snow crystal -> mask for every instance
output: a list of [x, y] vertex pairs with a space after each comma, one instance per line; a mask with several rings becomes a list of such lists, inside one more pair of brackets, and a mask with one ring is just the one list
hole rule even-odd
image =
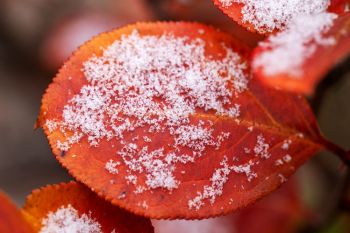
[[145, 208], [143, 209], [148, 209], [149, 207], [146, 201], [143, 201], [141, 204], [140, 201], [137, 205], [140, 207]]
[[282, 159], [279, 159], [275, 161], [275, 165], [277, 166], [280, 166], [286, 163], [289, 163], [292, 159], [292, 157], [288, 154], [284, 156], [283, 155]]
[[186, 146], [192, 149], [195, 155], [202, 155], [202, 153], [208, 145], [218, 148], [221, 146], [221, 142], [229, 137], [229, 133], [222, 133], [215, 139], [212, 137], [213, 129], [204, 128], [204, 124], [205, 123], [201, 122], [197, 125], [188, 125], [180, 126], [172, 133], [176, 136], [174, 137], [175, 142], [174, 146], [178, 147], [179, 146]]
[[202, 35], [203, 34], [205, 33], [205, 30], [201, 29], [200, 30], [199, 28], [198, 33]]
[[223, 7], [227, 7], [231, 6], [234, 2], [234, 0], [219, 0], [219, 1], [222, 5]]
[[295, 19], [296, 19], [301, 15], [309, 15], [321, 13], [326, 11], [330, 4], [330, 0], [261, 0], [220, 0], [223, 7], [228, 7], [235, 3], [244, 4], [241, 10], [243, 22], [252, 24], [256, 30], [263, 33], [267, 31], [267, 32], [271, 32], [275, 30], [281, 30], [285, 29], [288, 24]]
[[227, 181], [228, 181], [228, 177], [232, 171], [239, 174], [244, 173], [247, 177], [247, 181], [249, 182], [258, 176], [256, 173], [252, 171], [252, 166], [255, 165], [251, 160], [248, 164], [236, 165], [229, 166], [227, 157], [225, 156], [221, 163], [220, 162], [221, 167], [215, 170], [211, 178], [210, 177], [211, 184], [203, 187], [203, 192], [198, 192], [196, 197], [188, 201], [188, 205], [189, 209], [199, 210], [204, 204], [204, 200], [209, 199], [210, 203], [214, 205], [216, 198], [222, 195], [224, 186]]
[[278, 33], [275, 35], [270, 36], [267, 42], [262, 42], [261, 45], [265, 50], [253, 60], [253, 68], [255, 69], [262, 68], [263, 72], [267, 75], [289, 74], [292, 75], [297, 76], [301, 75], [303, 71], [302, 68], [304, 61], [314, 54], [318, 46], [330, 46], [335, 43], [335, 39], [332, 37], [323, 36], [329, 30], [337, 16], [337, 15], [330, 13], [319, 13], [321, 14], [309, 15], [302, 15], [296, 18], [291, 22], [286, 30]]
[[254, 172], [252, 172], [251, 167], [255, 164], [251, 161], [247, 164], [236, 166], [232, 166], [232, 168], [231, 168], [234, 172], [239, 173], [243, 173], [247, 176], [247, 180], [250, 182], [253, 179], [257, 177], [257, 174]]
[[125, 176], [125, 180], [126, 180], [128, 184], [131, 183], [135, 185], [137, 184], [137, 177], [134, 175], [127, 175], [129, 176]]
[[46, 127], [48, 128], [49, 132], [52, 132], [57, 129], [58, 125], [58, 123], [56, 121], [48, 120], [46, 122]]
[[234, 107], [230, 108], [228, 111], [228, 115], [233, 118], [239, 117], [240, 115], [240, 106], [239, 104], [235, 104]]
[[118, 169], [115, 167], [121, 164], [118, 162], [114, 162], [113, 160], [109, 160], [105, 165], [105, 168], [109, 173], [114, 174], [118, 174]]
[[96, 221], [92, 219], [90, 215], [85, 214], [79, 215], [77, 210], [70, 205], [66, 207], [63, 206], [54, 212], [50, 212], [45, 219], [42, 220], [42, 227], [39, 233], [102, 233], [101, 225]]
[[280, 147], [284, 150], [288, 150], [291, 144], [292, 144], [292, 140], [290, 139], [286, 139], [285, 141], [284, 139], [282, 146]]
[[209, 199], [211, 204], [215, 204], [214, 203], [217, 197], [222, 195], [223, 191], [224, 184], [228, 181], [228, 176], [231, 172], [231, 170], [228, 164], [227, 163], [227, 157], [225, 157], [223, 161], [220, 164], [222, 167], [216, 170], [215, 171], [212, 176], [210, 180], [211, 182], [211, 186], [207, 185], [203, 187], [203, 192], [198, 192], [196, 197], [188, 201], [188, 205], [189, 209], [192, 209], [199, 210], [204, 204], [203, 200], [208, 199]]
[[246, 147], [245, 146], [244, 151], [246, 154], [250, 154], [251, 153], [251, 149], [250, 149]]
[[144, 186], [137, 186], [134, 192], [135, 194], [139, 194], [142, 193], [148, 189]]
[[149, 137], [145, 136], [144, 135], [143, 140], [146, 142], [151, 142], [152, 141]]
[[[204, 155], [207, 148], [212, 147], [216, 149], [220, 147], [222, 142], [228, 139], [229, 132], [214, 132], [213, 122], [209, 121], [194, 124], [190, 122], [190, 116], [197, 111], [205, 112], [210, 111], [218, 115], [238, 118], [240, 114], [240, 105], [234, 102], [236, 97], [247, 89], [248, 80], [245, 74], [246, 64], [237, 53], [223, 45], [224, 52], [221, 59], [212, 59], [205, 55], [206, 42], [201, 39], [190, 39], [186, 37], [176, 37], [171, 34], [164, 34], [160, 36], [142, 36], [135, 30], [129, 35], [125, 35], [105, 49], [102, 56], [98, 57], [94, 56], [84, 63], [82, 70], [87, 80], [87, 84], [82, 87], [79, 93], [69, 100], [62, 113], [62, 122], [52, 118], [46, 122], [46, 126], [50, 131], [58, 128], [65, 137], [67, 141], [57, 141], [57, 147], [63, 151], [69, 150], [71, 146], [83, 139], [87, 139], [91, 146], [98, 147], [101, 140], [117, 140], [124, 146], [115, 150], [118, 160], [128, 169], [126, 178], [129, 183], [136, 185], [135, 177], [141, 174], [145, 176], [145, 189], [165, 188], [171, 190], [178, 187], [179, 182], [174, 175], [177, 163], [183, 163], [194, 162], [196, 158]], [[151, 136], [156, 133], [169, 134], [174, 140], [172, 144], [150, 149], [152, 144]], [[118, 172], [118, 164], [111, 160], [106, 163], [106, 170], [113, 174]], [[134, 131], [141, 127], [146, 128], [145, 135], [137, 135]], [[194, 153], [190, 154], [181, 154], [181, 147], [189, 148]], [[134, 138], [130, 139], [124, 135], [135, 133]], [[137, 142], [142, 139], [149, 147]]]
[[289, 162], [292, 160], [292, 157], [288, 154], [283, 157], [283, 161], [288, 163]]
[[275, 164], [276, 166], [280, 166], [284, 164], [283, 160], [281, 159], [279, 159], [275, 161]]
[[270, 147], [268, 143], [265, 142], [265, 138], [261, 134], [257, 136], [257, 140], [256, 144], [254, 148], [254, 153], [255, 151], [256, 156], [260, 156], [262, 158], [267, 159], [271, 156], [269, 152], [268, 153], [269, 147]]
[[280, 180], [281, 183], [285, 183], [287, 180], [287, 178], [282, 174], [278, 174], [278, 176]]
[[127, 193], [123, 192], [118, 196], [118, 199], [125, 199], [126, 198], [126, 194]]

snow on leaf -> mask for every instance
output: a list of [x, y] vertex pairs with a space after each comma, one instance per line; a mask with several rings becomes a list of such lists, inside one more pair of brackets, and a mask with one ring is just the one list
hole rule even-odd
[[32, 228], [21, 213], [20, 211], [10, 199], [4, 194], [0, 191], [0, 232], [7, 233], [5, 232], [18, 233], [34, 233], [33, 229]]
[[57, 209], [56, 211], [48, 213], [46, 218], [42, 219], [42, 228], [40, 229], [40, 233], [65, 232], [98, 233], [102, 233], [101, 225], [93, 219], [92, 219], [90, 215], [83, 213], [80, 217], [78, 211], [69, 204], [67, 207], [63, 206]]
[[30, 221], [33, 225], [36, 231], [42, 233], [62, 233], [66, 232], [85, 233], [98, 233], [103, 232], [112, 233], [138, 233], [140, 232], [149, 233], [153, 232], [153, 228], [149, 220], [131, 214], [114, 206], [100, 198], [86, 187], [79, 183], [72, 182], [65, 184], [51, 185], [34, 191], [27, 199], [25, 204], [22, 210], [24, 214]]
[[228, 179], [229, 174], [233, 171], [237, 173], [244, 173], [247, 177], [248, 183], [258, 175], [251, 171], [251, 167], [255, 164], [251, 161], [247, 164], [236, 166], [229, 166], [227, 163], [227, 157], [223, 157], [225, 158], [220, 162], [221, 167], [215, 171], [210, 179], [211, 183], [210, 186], [204, 186], [202, 194], [200, 191], [197, 196], [191, 200], [188, 201], [188, 205], [190, 209], [194, 209], [199, 210], [204, 204], [203, 200], [208, 199], [212, 205], [215, 203], [216, 198], [222, 195], [224, 186]]
[[[251, 52], [229, 35], [200, 24], [182, 23], [142, 23], [133, 25], [101, 35], [81, 47], [62, 68], [44, 96], [38, 122], [44, 129], [54, 153], [59, 161], [76, 178], [115, 204], [132, 212], [152, 218], [203, 218], [220, 215], [245, 206], [277, 188], [281, 183], [281, 175], [287, 178], [306, 160], [323, 147], [319, 142], [322, 138], [313, 115], [303, 97], [266, 88], [257, 79], [250, 77], [247, 60]], [[290, 141], [288, 150], [282, 149], [286, 140]], [[276, 167], [275, 162], [280, 159], [284, 163]]]
[[350, 51], [349, 32], [350, 34], [350, 14], [346, 13], [338, 16], [332, 13], [324, 13], [320, 14], [300, 17], [289, 26], [287, 30], [276, 34], [269, 37], [265, 42], [261, 42], [259, 46], [255, 49], [252, 62], [253, 70], [256, 76], [269, 85], [290, 91], [306, 94], [312, 94], [318, 82], [322, 80], [331, 69], [349, 55]]
[[344, 12], [348, 3], [344, 0], [339, 1], [337, 0], [320, 0], [316, 1], [302, 0], [287, 1], [271, 0], [213, 0], [214, 2], [221, 10], [235, 21], [241, 24], [249, 30], [262, 34], [266, 34], [286, 29], [291, 22], [301, 16], [317, 14], [329, 11], [338, 13], [340, 12]]
[[287, 233], [294, 233], [298, 232], [301, 223], [307, 219], [309, 213], [303, 203], [298, 185], [297, 179], [291, 178], [282, 188], [251, 206], [232, 214], [220, 217], [195, 221], [191, 220], [151, 220], [155, 228], [155, 233], [175, 233], [179, 232], [184, 233], [254, 233], [278, 233], [282, 232]]

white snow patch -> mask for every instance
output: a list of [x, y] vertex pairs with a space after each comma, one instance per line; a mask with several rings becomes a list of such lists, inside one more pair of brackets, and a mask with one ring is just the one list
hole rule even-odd
[[254, 153], [255, 151], [256, 156], [258, 156], [265, 159], [268, 159], [271, 155], [268, 150], [269, 150], [270, 146], [267, 142], [266, 144], [266, 139], [264, 138], [262, 134], [261, 134], [257, 136], [257, 140], [256, 144], [254, 148]]
[[292, 157], [288, 154], [284, 156], [283, 159], [284, 162], [289, 163], [292, 159]]
[[292, 145], [292, 140], [291, 139], [287, 139], [283, 141], [281, 148], [284, 150], [289, 150], [291, 143]]
[[254, 28], [258, 31], [262, 33], [267, 32], [271, 32], [277, 30], [281, 30], [285, 29], [290, 22], [297, 18], [301, 15], [311, 15], [326, 12], [326, 11], [330, 4], [330, 0], [220, 0], [223, 7], [230, 7], [233, 3], [244, 4], [241, 10], [243, 22], [252, 24]]
[[231, 6], [234, 2], [234, 0], [219, 0], [219, 1], [223, 7], [227, 7]]
[[[294, 19], [288, 26], [286, 30], [278, 33], [269, 37], [267, 41], [260, 44], [264, 49], [264, 51], [253, 59], [253, 69], [262, 68], [263, 73], [268, 76], [271, 76], [281, 74], [287, 74], [298, 77], [303, 73], [302, 66], [307, 59], [314, 54], [318, 46], [329, 46], [334, 45], [335, 41], [334, 37], [324, 35], [331, 27], [334, 21], [337, 17], [337, 15], [332, 13], [319, 13], [321, 14], [305, 15], [301, 15]], [[311, 1], [315, 3], [319, 1]]]
[[246, 175], [248, 183], [258, 176], [256, 173], [252, 171], [252, 166], [256, 165], [251, 161], [246, 164], [229, 166], [227, 157], [225, 156], [221, 163], [220, 162], [221, 167], [215, 170], [211, 178], [210, 177], [211, 184], [203, 187], [203, 192], [197, 192], [197, 196], [192, 199], [188, 200], [188, 205], [189, 209], [199, 210], [204, 204], [204, 200], [208, 199], [212, 205], [214, 204], [216, 199], [222, 195], [225, 183], [228, 181], [228, 177], [232, 171], [238, 174], [242, 173]]
[[116, 166], [120, 165], [120, 162], [114, 162], [113, 160], [110, 160], [105, 164], [105, 168], [109, 173], [114, 174], [118, 174], [118, 168], [117, 170]]
[[54, 212], [49, 212], [46, 218], [42, 219], [42, 227], [39, 233], [102, 233], [101, 225], [98, 222], [91, 218], [90, 214], [83, 214], [79, 217], [78, 211], [70, 205], [66, 207], [63, 206]]
[[196, 197], [188, 201], [188, 205], [189, 209], [199, 210], [204, 204], [204, 199], [209, 199], [210, 203], [214, 205], [216, 198], [222, 195], [223, 191], [224, 184], [228, 181], [228, 176], [231, 172], [231, 170], [228, 164], [227, 163], [227, 158], [226, 156], [220, 164], [222, 167], [218, 169], [217, 168], [210, 179], [211, 183], [212, 184], [204, 186], [203, 191], [204, 192], [198, 192]]

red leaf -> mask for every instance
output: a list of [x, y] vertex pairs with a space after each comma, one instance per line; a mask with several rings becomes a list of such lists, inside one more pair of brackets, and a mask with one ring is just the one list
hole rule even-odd
[[[289, 91], [306, 94], [312, 94], [316, 86], [326, 75], [330, 70], [350, 54], [350, 14], [346, 13], [335, 19], [331, 26], [321, 34], [322, 41], [331, 41], [331, 43], [319, 41], [315, 40], [317, 33], [308, 39], [300, 40], [289, 40], [294, 35], [298, 35], [297, 26], [285, 32], [282, 32], [268, 39], [255, 49], [253, 56], [253, 71], [256, 76], [265, 83], [271, 86], [280, 88]], [[308, 33], [312, 30], [305, 28], [304, 32]], [[294, 47], [294, 50], [290, 50], [289, 47]], [[310, 18], [310, 23], [315, 18]], [[301, 25], [304, 28], [309, 26]], [[276, 41], [279, 41], [277, 46]], [[301, 48], [300, 50], [295, 48]]]
[[[232, 19], [254, 33], [255, 32], [262, 34], [267, 34], [284, 29], [289, 19], [298, 14], [306, 13], [310, 14], [317, 13], [325, 6], [327, 1], [317, 1], [313, 2], [307, 1], [302, 5], [302, 1], [296, 2], [295, 1], [289, 5], [284, 4], [284, 2], [271, 0], [270, 2], [255, 0], [256, 1], [248, 0], [213, 0], [215, 5]], [[328, 12], [341, 13], [348, 7], [349, 3], [345, 0], [331, 0], [331, 4], [328, 8]], [[309, 3], [309, 6], [304, 5]], [[283, 11], [283, 14], [280, 12]]]
[[228, 35], [203, 25], [190, 23], [141, 23], [98, 36], [80, 48], [63, 67], [44, 95], [38, 123], [44, 129], [56, 158], [76, 178], [115, 204], [132, 212], [152, 218], [204, 218], [225, 214], [249, 204], [274, 190], [302, 164], [316, 152], [323, 148], [320, 134], [314, 117], [303, 97], [269, 89], [261, 85], [258, 80], [249, 77], [249, 68], [245, 66], [249, 52]]
[[[48, 233], [48, 229], [52, 229], [56, 226], [60, 227], [63, 221], [68, 221], [68, 227], [75, 228], [77, 224], [81, 227], [99, 228], [100, 229], [92, 232], [111, 232], [115, 229], [114, 233], [149, 233], [154, 232], [150, 220], [137, 216], [131, 214], [114, 206], [100, 198], [86, 187], [78, 183], [72, 182], [66, 184], [52, 185], [36, 190], [28, 197], [23, 209], [23, 211], [27, 218], [32, 224], [37, 231], [45, 229]], [[43, 224], [45, 218], [47, 222]], [[86, 230], [80, 232], [88, 232]]]
[[303, 205], [300, 193], [296, 179], [292, 179], [285, 184], [282, 188], [248, 208], [241, 210], [233, 214], [221, 217], [197, 221], [185, 220], [153, 220], [152, 222], [155, 228], [155, 233], [175, 233], [179, 232], [184, 233], [191, 233], [195, 232], [206, 233], [230, 233], [234, 232], [241, 233], [281, 233], [296, 233], [300, 225], [307, 217], [307, 213]]
[[14, 233], [32, 233], [33, 231], [32, 229], [27, 222], [26, 222], [21, 213], [8, 197], [4, 194], [0, 192], [0, 232], [5, 233], [9, 232]]

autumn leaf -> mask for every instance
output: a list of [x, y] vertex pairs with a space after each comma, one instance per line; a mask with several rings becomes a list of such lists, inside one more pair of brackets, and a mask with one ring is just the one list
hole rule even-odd
[[308, 1], [304, 0], [294, 1], [281, 1], [271, 0], [267, 1], [257, 0], [213, 0], [214, 4], [227, 15], [236, 22], [240, 24], [244, 27], [253, 32], [256, 32], [260, 34], [271, 34], [269, 33], [280, 31], [285, 29], [291, 19], [299, 17], [299, 15], [311, 15], [317, 13], [329, 11], [327, 12], [342, 13], [349, 7], [349, 3], [345, 0], [330, 0]]
[[257, 233], [255, 232], [264, 233], [296, 233], [305, 219], [309, 218], [306, 208], [303, 203], [300, 193], [298, 181], [296, 178], [290, 180], [280, 189], [249, 207], [232, 214], [220, 217], [196, 221], [190, 220], [151, 220], [155, 228], [155, 233], [175, 233], [179, 232], [184, 233], [192, 233], [196, 232], [205, 233]]
[[27, 219], [33, 226], [36, 231], [41, 233], [50, 232], [74, 232], [78, 232], [135, 233], [149, 233], [153, 232], [153, 228], [149, 220], [138, 216], [133, 215], [112, 205], [99, 197], [82, 184], [71, 182], [66, 184], [50, 185], [40, 189], [34, 190], [30, 196], [28, 196], [25, 204], [22, 210]]
[[[255, 49], [253, 56], [253, 71], [256, 77], [268, 85], [290, 91], [310, 95], [313, 93], [317, 85], [326, 75], [333, 68], [350, 55], [350, 14], [346, 13], [338, 16], [331, 14], [326, 14], [299, 19], [290, 29], [272, 36]], [[308, 23], [304, 23], [306, 19]]]
[[25, 220], [20, 212], [15, 205], [6, 195], [1, 192], [0, 193], [0, 232], [4, 233], [8, 232], [15, 233], [32, 233], [34, 232], [31, 227]]
[[38, 124], [44, 129], [56, 158], [74, 177], [114, 204], [134, 213], [156, 219], [167, 218], [205, 218], [222, 215], [244, 207], [276, 189], [301, 165], [318, 151], [330, 145], [320, 134], [316, 121], [306, 101], [302, 96], [294, 95], [265, 87], [255, 78], [250, 76], [248, 61], [251, 52], [229, 35], [201, 24], [180, 22], [176, 23], [141, 23], [129, 26], [98, 36], [78, 49], [62, 68], [44, 95]]

